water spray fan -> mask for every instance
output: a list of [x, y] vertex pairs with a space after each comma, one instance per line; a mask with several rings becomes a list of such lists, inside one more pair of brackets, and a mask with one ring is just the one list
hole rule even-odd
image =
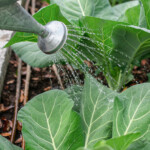
[[50, 22], [44, 26], [38, 23], [24, 8], [17, 3], [17, 0], [0, 0], [0, 29], [16, 31], [23, 32], [33, 33], [38, 34], [38, 45], [39, 47], [44, 53], [51, 54], [56, 52], [62, 48], [66, 41], [68, 32], [67, 29], [66, 25], [63, 23], [58, 21], [54, 21]]

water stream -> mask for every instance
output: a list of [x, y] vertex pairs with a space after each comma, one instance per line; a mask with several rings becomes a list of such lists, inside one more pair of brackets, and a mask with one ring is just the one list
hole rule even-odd
[[[111, 79], [115, 84], [116, 80], [111, 76], [110, 72], [106, 72], [105, 69], [104, 64], [107, 65], [111, 64], [111, 62], [120, 68], [121, 67], [125, 65], [125, 64], [112, 55], [110, 54], [112, 50], [111, 46], [106, 44], [105, 41], [104, 41], [99, 38], [103, 36], [104, 35], [100, 33], [100, 29], [89, 29], [85, 27], [80, 28], [80, 27], [69, 25], [68, 27], [67, 25], [68, 31], [68, 35], [67, 40], [65, 44], [61, 50], [59, 52], [59, 57], [55, 58], [55, 60], [54, 64], [57, 64], [57, 59], [62, 58], [63, 58], [65, 65], [57, 65], [58, 73], [64, 75], [63, 79], [65, 88], [69, 87], [72, 85], [83, 85], [83, 80], [81, 79], [79, 74], [85, 73], [84, 74], [88, 73], [95, 77], [100, 82], [103, 84], [107, 81], [101, 77], [100, 73], [105, 73], [105, 77], [107, 77]], [[121, 52], [116, 49], [112, 49], [116, 52], [124, 57], [130, 59], [127, 55], [122, 52]], [[97, 75], [94, 73], [98, 71], [99, 69], [99, 73]], [[96, 64], [99, 63], [98, 65]]]

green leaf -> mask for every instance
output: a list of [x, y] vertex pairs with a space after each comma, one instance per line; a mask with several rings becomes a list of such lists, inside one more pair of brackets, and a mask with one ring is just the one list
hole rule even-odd
[[57, 90], [52, 90], [54, 91], [49, 91], [39, 95], [35, 97], [30, 101], [26, 104], [26, 106], [19, 111], [18, 118], [23, 124], [23, 130], [22, 130], [24, 138], [26, 142], [26, 149], [30, 149], [35, 150], [39, 149], [48, 150], [48, 149], [55, 150], [75, 150], [83, 145], [83, 139], [81, 127], [80, 122], [80, 117], [76, 112], [72, 111], [73, 104], [72, 100], [68, 98], [68, 96], [65, 92]]
[[141, 0], [141, 1], [143, 5], [144, 11], [143, 12], [144, 14], [142, 15], [145, 15], [147, 24], [147, 28], [150, 29], [150, 1], [148, 0]]
[[0, 135], [0, 149], [3, 150], [23, 150], [19, 147], [14, 145], [9, 141], [5, 138]]
[[147, 23], [145, 11], [143, 5], [141, 1], [140, 2], [140, 13], [139, 26], [145, 28], [147, 28]]
[[135, 141], [140, 135], [140, 133], [132, 133], [127, 135], [126, 135], [115, 138], [110, 139], [106, 141], [101, 141], [96, 144], [95, 147], [98, 147], [104, 144], [104, 143], [112, 147], [113, 149], [118, 150], [126, 150], [133, 141], [134, 143], [134, 139]]
[[141, 136], [137, 139], [140, 140], [146, 140], [150, 141], [150, 134], [149, 130], [150, 124], [150, 114], [149, 116], [150, 110], [149, 111], [150, 103], [150, 84], [148, 83], [144, 83], [146, 84], [137, 85], [127, 89], [127, 90], [123, 92], [119, 95], [117, 97], [115, 100], [114, 107], [114, 112], [113, 131], [113, 137], [117, 137], [125, 135], [132, 133], [139, 132], [141, 133]]
[[[146, 29], [134, 26], [118, 25], [114, 28], [112, 35], [112, 39], [114, 47], [109, 56], [110, 56], [116, 59], [110, 61], [110, 64], [111, 62], [110, 68], [112, 68], [111, 76], [117, 81], [115, 83], [113, 80], [115, 89], [118, 87], [119, 90], [124, 84], [125, 84], [128, 77], [129, 76], [132, 69], [132, 65], [136, 64], [139, 61], [144, 58], [148, 58], [150, 55], [150, 31]], [[117, 71], [115, 72], [114, 73], [114, 69], [115, 67]]]
[[17, 43], [11, 46], [14, 51], [23, 61], [27, 63], [31, 66], [33, 67], [37, 67], [41, 68], [49, 66], [55, 63], [56, 65], [57, 63], [58, 62], [65, 62], [66, 59], [65, 58], [60, 52], [58, 52], [54, 54], [48, 55], [44, 53], [38, 48], [37, 43], [31, 42], [19, 42], [21, 43]]
[[[34, 15], [33, 16], [40, 24], [45, 25], [49, 22], [52, 21], [57, 20], [62, 22], [66, 24], [67, 25], [71, 24], [62, 16], [62, 15], [59, 8], [55, 3], [54, 5], [52, 5], [45, 7], [41, 9]], [[32, 33], [17, 32], [13, 37], [7, 44], [6, 47], [10, 46], [16, 43], [25, 41], [36, 42], [37, 42], [37, 35], [36, 35]]]
[[128, 23], [128, 24], [132, 25], [139, 26], [140, 12], [140, 5], [133, 7], [128, 9], [123, 16], [120, 17], [119, 21]]
[[[139, 5], [139, 2], [136, 0], [134, 1], [127, 2], [114, 6], [113, 8], [112, 6], [115, 15], [117, 19], [117, 20], [123, 17], [123, 16], [126, 12], [127, 11], [130, 9], [132, 9], [134, 7]], [[132, 15], [134, 15], [133, 13]]]
[[74, 23], [74, 20], [78, 20], [81, 16], [87, 16], [100, 17], [104, 18], [104, 16], [109, 16], [108, 14], [114, 13], [111, 11], [111, 7], [108, 0], [93, 0], [95, 1], [87, 0], [62, 0], [64, 1], [56, 0], [51, 0], [52, 5], [54, 3], [55, 3], [59, 5], [61, 10], [63, 14], [70, 22]]
[[[88, 49], [85, 52], [87, 51], [92, 53], [94, 56], [96, 62], [104, 65], [103, 63], [106, 62], [108, 55], [112, 49], [113, 47], [112, 41], [111, 37], [113, 29], [116, 25], [120, 24], [124, 24], [125, 23], [120, 23], [115, 21], [105, 20], [97, 18], [91, 17], [82, 17], [80, 20], [81, 27], [84, 27], [86, 32], [90, 38], [86, 41], [86, 45], [91, 41], [95, 44], [96, 44], [98, 48], [92, 49], [85, 48]], [[89, 57], [90, 54], [85, 55], [88, 57]], [[85, 38], [87, 37], [82, 37]], [[82, 52], [82, 49], [81, 50]]]
[[105, 144], [102, 145], [96, 148], [89, 148], [91, 149], [87, 148], [89, 149], [81, 148], [76, 149], [78, 150], [115, 150], [113, 149], [109, 146]]
[[85, 135], [85, 139], [84, 148], [92, 148], [93, 145], [99, 141], [105, 139], [109, 138], [111, 136], [112, 124], [112, 114], [113, 102], [114, 98], [117, 94], [117, 93], [106, 87], [97, 82], [96, 79], [95, 79], [89, 75], [87, 75], [85, 81], [85, 83], [82, 97], [81, 110], [81, 115], [83, 122], [84, 131]]

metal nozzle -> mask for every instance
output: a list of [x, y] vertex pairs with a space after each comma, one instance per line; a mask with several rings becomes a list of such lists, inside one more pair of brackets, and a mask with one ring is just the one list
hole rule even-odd
[[38, 39], [38, 45], [41, 50], [45, 53], [47, 54], [51, 54], [56, 52], [61, 49], [64, 45], [66, 41], [68, 33], [66, 25], [64, 23], [57, 21], [53, 21], [46, 24], [45, 29], [48, 32], [43, 34], [48, 34], [44, 36], [39, 36]]
[[38, 40], [38, 45], [41, 50], [45, 53], [50, 54], [54, 53], [60, 49], [62, 48], [66, 41], [68, 33], [67, 28], [64, 23], [57, 21], [53, 21], [49, 23], [45, 26], [43, 26], [36, 21], [26, 10], [17, 3], [15, 2], [18, 0], [0, 0], [0, 29], [10, 30], [24, 32], [34, 33], [39, 35]]

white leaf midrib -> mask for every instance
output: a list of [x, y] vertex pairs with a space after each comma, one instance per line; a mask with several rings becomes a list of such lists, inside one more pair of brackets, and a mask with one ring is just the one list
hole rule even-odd
[[52, 143], [54, 150], [57, 150], [54, 139], [51, 132], [51, 128], [49, 124], [49, 119], [46, 113], [45, 107], [43, 101], [43, 96], [42, 99], [42, 104], [44, 109], [44, 113], [45, 115], [48, 128], [48, 130], [50, 137], [52, 141]]
[[[99, 93], [98, 98], [97, 96], [96, 102], [93, 109], [92, 115], [90, 121], [90, 123], [88, 127], [88, 131], [86, 135], [86, 138], [84, 148], [87, 148], [88, 143], [90, 134], [93, 121], [93, 119], [96, 109], [97, 104], [99, 100], [99, 98], [103, 89], [102, 87], [102, 89]], [[90, 85], [90, 96], [91, 94], [91, 83]], [[91, 101], [92, 102], [93, 102], [92, 97], [90, 97]]]
[[78, 3], [81, 10], [83, 16], [85, 16], [85, 13], [82, 7], [80, 0], [77, 0]]
[[88, 131], [86, 136], [85, 145], [85, 150], [87, 147], [89, 138], [91, 130], [91, 126], [92, 126], [93, 119], [96, 109], [97, 104], [100, 94], [99, 94], [95, 104], [94, 107], [92, 115], [90, 120], [90, 124], [88, 128]]
[[[150, 90], [149, 90], [142, 99], [136, 109], [130, 121], [129, 122], [128, 126], [125, 131], [124, 134], [125, 136], [127, 134], [130, 127], [134, 119], [134, 117], [135, 117], [138, 110], [141, 105], [145, 99], [145, 98], [150, 91]], [[141, 95], [142, 95], [143, 90], [142, 88]]]

